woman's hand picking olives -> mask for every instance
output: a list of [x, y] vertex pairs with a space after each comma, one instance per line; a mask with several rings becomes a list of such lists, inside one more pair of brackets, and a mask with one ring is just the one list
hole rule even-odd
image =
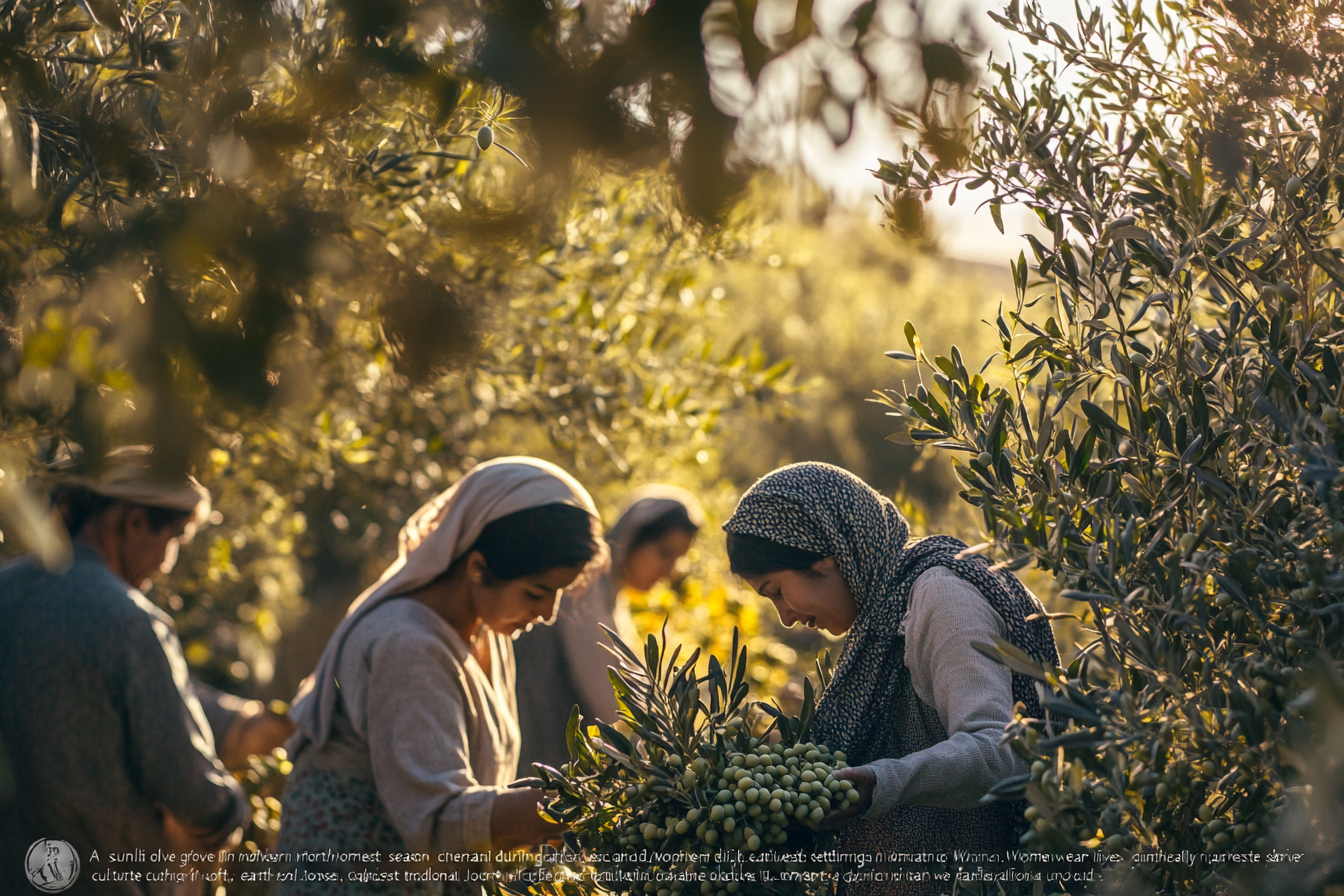
[[[818, 825], [818, 829], [827, 830], [841, 828], [869, 809], [872, 805], [876, 779], [875, 773], [871, 766], [866, 765], [837, 770], [834, 774], [835, 778], [842, 782], [842, 789], [854, 789], [859, 795], [858, 802], [842, 802], [843, 807], [825, 815]], [[850, 787], [845, 787], [845, 782], [849, 783]]]

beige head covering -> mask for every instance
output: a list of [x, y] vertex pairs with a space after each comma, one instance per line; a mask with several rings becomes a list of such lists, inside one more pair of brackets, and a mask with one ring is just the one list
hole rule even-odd
[[[301, 733], [320, 750], [329, 735], [338, 694], [335, 676], [342, 646], [352, 627], [367, 613], [386, 600], [412, 592], [434, 581], [471, 547], [489, 522], [519, 511], [556, 502], [582, 508], [597, 519], [598, 514], [589, 493], [568, 473], [551, 463], [531, 457], [504, 457], [477, 465], [458, 482], [414, 512], [399, 534], [399, 555], [377, 581], [351, 604], [346, 616], [326, 646], [314, 674], [303, 683], [291, 713]], [[608, 559], [602, 540], [598, 539], [600, 553], [589, 562], [588, 571], [604, 567]]]
[[581, 598], [563, 603], [556, 622], [557, 635], [546, 634], [541, 637], [559, 637], [567, 643], [565, 651], [569, 659], [568, 674], [579, 695], [586, 714], [609, 721], [616, 719], [616, 700], [607, 675], [610, 656], [600, 647], [608, 642], [598, 624], [612, 629], [627, 644], [641, 650], [628, 603], [619, 596], [625, 580], [624, 567], [634, 540], [642, 529], [677, 508], [683, 508], [694, 527], [704, 528], [705, 516], [699, 501], [689, 491], [667, 484], [648, 484], [631, 493], [617, 521], [608, 531], [606, 539], [612, 556], [609, 570], [590, 583]]
[[608, 532], [607, 539], [612, 554], [610, 576], [619, 583], [624, 577], [624, 563], [633, 537], [648, 524], [679, 507], [684, 508], [691, 523], [698, 528], [704, 528], [705, 514], [699, 502], [693, 494], [681, 488], [665, 484], [650, 484], [641, 487], [631, 493], [617, 521]]

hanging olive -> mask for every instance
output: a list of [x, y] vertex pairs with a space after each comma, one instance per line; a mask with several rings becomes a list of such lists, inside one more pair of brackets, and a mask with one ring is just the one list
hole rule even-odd
[[493, 129], [488, 125], [484, 125], [477, 131], [476, 140], [479, 149], [483, 151], [488, 149], [493, 145], [494, 139]]

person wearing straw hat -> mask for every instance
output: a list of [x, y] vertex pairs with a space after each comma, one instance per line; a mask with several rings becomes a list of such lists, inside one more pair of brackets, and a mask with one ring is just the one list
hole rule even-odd
[[[146, 857], [156, 850], [218, 850], [239, 832], [251, 813], [243, 792], [217, 759], [212, 733], [193, 690], [171, 620], [138, 590], [154, 572], [172, 568], [179, 543], [209, 516], [209, 494], [191, 477], [165, 481], [154, 474], [147, 447], [114, 451], [96, 479], [62, 473], [53, 492], [71, 535], [72, 562], [65, 572], [47, 570], [29, 556], [0, 569], [0, 710], [0, 737], [8, 748], [15, 786], [11, 805], [0, 809], [0, 892], [25, 892], [25, 853], [41, 838], [68, 841], [83, 863], [106, 863], [111, 854]], [[173, 885], [131, 880], [96, 883], [88, 869], [68, 892], [142, 895], [173, 892]]]
[[295, 768], [287, 784], [277, 852], [293, 857], [277, 896], [330, 893], [332, 876], [344, 880], [340, 893], [427, 894], [479, 892], [479, 886], [443, 882], [441, 865], [474, 864], [462, 858], [554, 839], [564, 829], [538, 816], [539, 789], [508, 789], [516, 775], [519, 746], [512, 637], [534, 623], [552, 618], [561, 590], [606, 566], [606, 547], [593, 501], [579, 483], [554, 464], [528, 457], [505, 457], [477, 465], [452, 486], [414, 513], [400, 532], [398, 558], [356, 601], [325, 647], [316, 671], [304, 682], [291, 713], [299, 728], [288, 744]]
[[518, 675], [519, 718], [522, 737], [520, 768], [525, 774], [535, 762], [557, 767], [569, 760], [565, 731], [572, 708], [577, 705], [585, 721], [616, 722], [617, 703], [607, 671], [612, 659], [603, 646], [609, 643], [600, 626], [613, 630], [626, 644], [637, 645], [638, 639], [623, 589], [646, 591], [671, 576], [678, 561], [687, 554], [705, 518], [698, 500], [684, 489], [662, 484], [650, 484], [633, 491], [616, 523], [608, 530], [606, 539], [611, 553], [610, 571], [595, 580], [579, 599], [564, 601], [552, 626], [538, 627], [519, 637], [515, 647]]

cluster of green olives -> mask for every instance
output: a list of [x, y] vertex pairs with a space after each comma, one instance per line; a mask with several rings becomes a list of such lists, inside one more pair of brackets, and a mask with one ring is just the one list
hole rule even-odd
[[[720, 766], [703, 757], [696, 758], [680, 773], [680, 791], [690, 798], [691, 807], [664, 802], [647, 810], [623, 828], [617, 843], [623, 847], [697, 848], [697, 843], [709, 847], [729, 847], [752, 851], [787, 842], [789, 824], [816, 825], [832, 808], [837, 810], [859, 801], [859, 795], [850, 781], [837, 779], [833, 773], [846, 767], [845, 754], [810, 742], [794, 746], [763, 744], [752, 738], [745, 752], [727, 751]], [[681, 769], [682, 758], [673, 754], [664, 759], [668, 768]], [[642, 795], [634, 784], [626, 789], [627, 800], [638, 801]]]

